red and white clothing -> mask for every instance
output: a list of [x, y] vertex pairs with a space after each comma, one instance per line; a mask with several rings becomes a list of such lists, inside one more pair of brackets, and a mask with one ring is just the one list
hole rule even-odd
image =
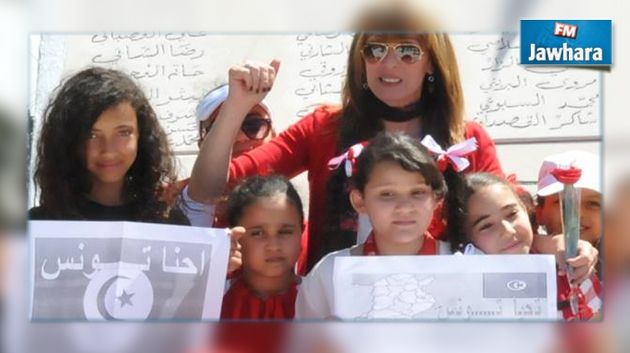
[[[305, 276], [299, 289], [295, 305], [295, 319], [324, 319], [333, 318], [336, 311], [335, 306], [333, 277], [335, 258], [339, 256], [363, 256], [378, 255], [378, 250], [371, 234], [365, 244], [358, 245], [327, 254], [310, 272], [307, 276]], [[426, 232], [422, 247], [419, 251], [417, 255], [442, 255], [451, 254], [450, 247], [448, 243], [436, 239]]]
[[[418, 255], [438, 255], [438, 249], [439, 243], [429, 232], [425, 232], [423, 236], [423, 241], [422, 245], [417, 254]], [[368, 236], [362, 248], [362, 256], [378, 256], [380, 255], [375, 238], [374, 239], [374, 234], [372, 231]]]
[[571, 321], [575, 320], [582, 321], [586, 321], [592, 319], [602, 309], [601, 292], [601, 285], [596, 273], [581, 283], [576, 290], [576, 294], [578, 302], [578, 314], [572, 313], [569, 298], [571, 290], [567, 276], [563, 275], [557, 275], [558, 306], [559, 312], [564, 320]]
[[238, 320], [246, 319], [259, 320], [269, 319], [284, 320], [289, 320], [293, 319], [294, 315], [295, 302], [297, 294], [297, 287], [299, 283], [299, 277], [290, 287], [285, 293], [270, 296], [264, 299], [256, 295], [247, 285], [241, 276], [234, 279], [230, 288], [224, 296], [222, 305], [221, 320], [227, 319]]
[[[291, 178], [304, 171], [308, 172], [310, 198], [307, 233], [307, 246], [302, 246], [302, 253], [298, 262], [298, 273], [303, 274], [308, 264], [313, 264], [317, 259], [321, 238], [326, 221], [327, 183], [331, 173], [328, 167], [328, 161], [344, 151], [338, 151], [339, 115], [339, 108], [328, 106], [321, 106], [267, 143], [251, 151], [232, 159], [229, 168], [230, 185], [245, 177], [260, 174], [278, 173]], [[477, 123], [467, 122], [465, 128], [465, 138], [475, 137], [479, 148], [468, 157], [471, 165], [465, 172], [488, 172], [503, 176], [494, 143], [483, 128]]]

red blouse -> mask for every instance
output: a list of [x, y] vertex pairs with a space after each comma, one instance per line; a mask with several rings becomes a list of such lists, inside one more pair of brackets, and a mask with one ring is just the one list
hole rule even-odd
[[[419, 250], [417, 255], [438, 255], [438, 246], [437, 240], [433, 238], [429, 232], [425, 232], [422, 246]], [[375, 256], [379, 255], [379, 251], [375, 240], [374, 233], [372, 232], [368, 236], [363, 246], [363, 256]]]
[[266, 319], [289, 320], [294, 318], [295, 302], [297, 294], [297, 283], [293, 283], [286, 293], [271, 296], [265, 299], [256, 296], [247, 286], [240, 276], [233, 280], [232, 286], [224, 296], [222, 306], [221, 319], [257, 319], [261, 320]]
[[[308, 172], [310, 198], [309, 203], [308, 225], [306, 231], [307, 246], [303, 248], [298, 264], [298, 274], [305, 274], [306, 264], [314, 264], [317, 259], [321, 236], [325, 222], [327, 194], [327, 183], [331, 173], [328, 167], [328, 161], [341, 153], [337, 149], [337, 135], [339, 127], [338, 113], [340, 108], [321, 106], [312, 113], [291, 126], [269, 142], [230, 161], [229, 173], [231, 186], [244, 177], [261, 174], [277, 173], [291, 178], [304, 171]], [[465, 122], [465, 139], [475, 137], [479, 148], [468, 157], [471, 165], [465, 172], [477, 172], [482, 171], [504, 176], [497, 156], [494, 142], [480, 125], [474, 122]], [[431, 230], [437, 229], [435, 224]]]
[[557, 275], [558, 308], [562, 313], [564, 319], [568, 321], [578, 320], [585, 321], [592, 319], [596, 313], [600, 311], [601, 301], [601, 285], [595, 273], [590, 278], [581, 283], [575, 291], [578, 307], [578, 313], [572, 313], [570, 301], [571, 288], [567, 276], [563, 275]]

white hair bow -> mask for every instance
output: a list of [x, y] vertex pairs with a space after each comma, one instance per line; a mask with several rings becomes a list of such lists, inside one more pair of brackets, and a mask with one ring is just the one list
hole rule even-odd
[[470, 164], [466, 156], [477, 149], [477, 140], [473, 137], [462, 142], [449, 147], [445, 152], [441, 147], [430, 135], [426, 135], [421, 142], [425, 147], [438, 156], [436, 161], [440, 171], [444, 172], [450, 162], [456, 172], [460, 172], [467, 168]]
[[345, 160], [345, 170], [347, 177], [351, 177], [356, 171], [356, 160], [365, 146], [367, 145], [367, 142], [362, 142], [356, 144], [352, 146], [343, 154], [333, 158], [328, 162], [328, 166], [330, 170], [337, 169]]

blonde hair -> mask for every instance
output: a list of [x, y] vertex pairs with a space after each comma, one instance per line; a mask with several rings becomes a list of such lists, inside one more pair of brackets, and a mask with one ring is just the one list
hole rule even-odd
[[367, 107], [368, 100], [374, 99], [373, 95], [363, 87], [366, 82], [366, 67], [361, 51], [368, 37], [374, 35], [389, 37], [413, 37], [418, 41], [434, 68], [435, 90], [429, 94], [427, 84], [423, 85], [421, 100], [426, 100], [423, 118], [423, 130], [432, 135], [444, 147], [464, 140], [464, 107], [463, 94], [455, 52], [447, 34], [434, 32], [434, 24], [413, 8], [396, 3], [395, 5], [383, 5], [367, 9], [355, 25], [356, 33], [352, 42], [347, 67], [347, 74], [342, 94], [343, 109], [342, 114], [347, 121], [342, 123], [342, 142], [344, 130], [350, 129], [358, 133], [359, 141], [371, 138], [382, 128], [379, 117], [371, 116]]

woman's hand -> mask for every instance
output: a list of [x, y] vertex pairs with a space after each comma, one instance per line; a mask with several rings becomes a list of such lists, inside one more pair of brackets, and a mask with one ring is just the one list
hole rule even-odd
[[244, 64], [232, 66], [229, 70], [228, 76], [229, 78], [229, 93], [225, 105], [236, 105], [248, 109], [250, 109], [262, 101], [273, 86], [280, 64], [279, 59], [273, 59], [270, 64], [264, 64], [256, 62], [248, 62]]
[[242, 266], [242, 257], [241, 246], [238, 241], [245, 233], [245, 228], [241, 227], [235, 227], [229, 230], [231, 240], [229, 260], [228, 264], [228, 268], [227, 272], [230, 274], [238, 269]]
[[205, 137], [192, 170], [189, 186], [189, 196], [195, 201], [208, 204], [215, 203], [223, 196], [229, 175], [229, 164], [232, 157], [232, 146], [239, 133], [241, 125], [250, 110], [264, 98], [272, 87], [280, 64], [280, 60], [274, 59], [269, 65], [253, 63], [231, 67], [229, 71], [229, 92], [226, 101], [222, 104], [217, 117], [212, 127]]

